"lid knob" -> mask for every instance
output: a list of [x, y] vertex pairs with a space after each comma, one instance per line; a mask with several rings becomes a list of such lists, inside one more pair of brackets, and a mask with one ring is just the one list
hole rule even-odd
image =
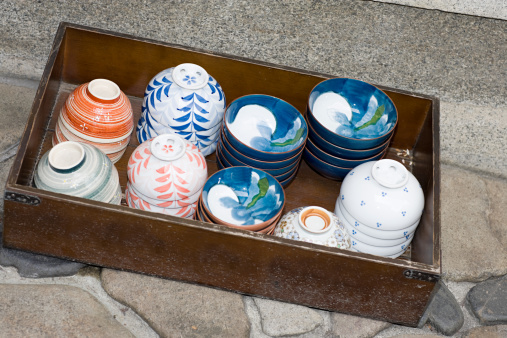
[[388, 159], [383, 159], [375, 162], [372, 168], [372, 175], [375, 180], [380, 184], [388, 188], [398, 188], [403, 186], [408, 183], [409, 177], [409, 173], [407, 169], [399, 162], [394, 160]]
[[54, 146], [50, 151], [48, 157], [48, 161], [51, 167], [56, 170], [62, 171], [69, 170], [79, 165], [84, 159], [85, 155], [85, 151], [82, 145], [77, 142], [69, 141], [65, 141], [67, 142], [62, 142]]
[[151, 141], [150, 149], [152, 154], [156, 157], [162, 160], [169, 161], [173, 161], [178, 159], [182, 157], [186, 152], [186, 144], [184, 140], [180, 137], [176, 135], [172, 134], [163, 134], [158, 136]]
[[300, 213], [298, 220], [301, 227], [306, 230], [313, 233], [322, 233], [328, 231], [330, 227], [332, 220], [330, 213], [326, 210], [320, 207], [312, 206], [304, 208]]
[[172, 76], [174, 82], [181, 87], [187, 89], [191, 89], [193, 90], [203, 88], [207, 84], [209, 77], [208, 73], [200, 66], [195, 64], [189, 63], [185, 63], [179, 65], [173, 69]]

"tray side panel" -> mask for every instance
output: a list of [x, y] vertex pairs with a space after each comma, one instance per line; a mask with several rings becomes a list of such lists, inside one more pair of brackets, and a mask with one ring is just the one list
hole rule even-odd
[[133, 271], [230, 290], [323, 309], [368, 317], [416, 327], [428, 301], [435, 283], [403, 277], [405, 268], [360, 259], [361, 255], [339, 250], [321, 250], [316, 246], [292, 242], [204, 223], [192, 227], [177, 218], [174, 223], [151, 215], [145, 218], [144, 213], [122, 212], [122, 207], [83, 206], [68, 200], [40, 195], [41, 205], [33, 206], [6, 200], [5, 222], [9, 223], [16, 222], [18, 226], [5, 228], [4, 237], [7, 246], [114, 268]]

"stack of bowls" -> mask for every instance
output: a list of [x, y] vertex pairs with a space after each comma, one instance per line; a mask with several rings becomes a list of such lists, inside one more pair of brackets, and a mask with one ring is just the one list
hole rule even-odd
[[345, 226], [352, 240], [352, 250], [387, 257], [396, 258], [405, 252], [412, 240], [422, 214], [424, 206], [424, 197], [422, 189], [416, 178], [399, 162], [392, 160], [385, 159], [365, 163], [353, 169], [345, 178], [342, 183], [340, 193], [335, 206], [335, 213]]
[[34, 181], [36, 187], [40, 189], [93, 200], [119, 205], [121, 201], [122, 195], [118, 173], [111, 161], [104, 153], [95, 147], [88, 144], [70, 141], [60, 143], [44, 154], [38, 164], [35, 172]]
[[220, 168], [239, 166], [247, 166], [265, 171], [274, 177], [285, 187], [295, 178], [303, 152], [308, 133], [307, 125], [303, 117], [296, 108], [281, 99], [265, 95], [249, 95], [238, 98], [229, 105], [224, 116], [224, 123], [217, 147], [217, 161]]
[[186, 63], [165, 70], [156, 75], [149, 83], [145, 91], [141, 117], [138, 122], [136, 132], [140, 143], [162, 134], [174, 133], [195, 144], [205, 157], [215, 151], [222, 120], [226, 105], [224, 93], [218, 82], [201, 67], [194, 64]]
[[127, 204], [133, 208], [186, 218], [192, 218], [195, 212], [199, 196], [207, 177], [207, 166], [204, 157], [195, 145], [174, 134], [164, 134], [144, 142], [134, 150], [129, 160], [127, 169], [128, 181], [126, 192]]
[[336, 78], [323, 81], [313, 88], [309, 96], [307, 112], [309, 139], [305, 148], [304, 157], [309, 166], [322, 175], [331, 179], [340, 180], [353, 168], [365, 162], [378, 160], [384, 156], [393, 134], [397, 123], [397, 111], [393, 102], [384, 92], [372, 85], [358, 80], [343, 78]]
[[205, 222], [220, 224], [235, 228], [267, 234], [271, 234], [282, 215], [285, 201], [284, 191], [279, 182], [270, 175], [260, 170], [249, 167], [232, 167], [218, 171], [209, 178], [203, 188], [196, 214], [196, 219]]
[[54, 145], [66, 141], [73, 141], [91, 144], [105, 153], [113, 163], [117, 162], [124, 153], [129, 142], [133, 128], [133, 113], [130, 101], [127, 97], [114, 82], [104, 79], [96, 79], [78, 87], [70, 94], [60, 112], [52, 141]]

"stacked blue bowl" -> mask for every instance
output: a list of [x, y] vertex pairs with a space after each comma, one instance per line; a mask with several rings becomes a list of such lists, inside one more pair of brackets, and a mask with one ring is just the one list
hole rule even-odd
[[258, 94], [240, 97], [231, 103], [226, 110], [222, 130], [219, 137], [216, 153], [219, 168], [224, 168], [238, 166], [247, 166], [265, 171], [274, 177], [285, 187], [295, 178], [303, 153], [308, 134], [308, 129], [305, 119], [298, 110], [288, 103], [276, 97]]
[[350, 170], [363, 163], [381, 159], [385, 154], [397, 124], [398, 116], [395, 105], [385, 92], [370, 84], [359, 80], [344, 78], [334, 78], [322, 82], [315, 86], [310, 94], [307, 109], [308, 132], [309, 136], [304, 152], [304, 158], [310, 167], [325, 177], [336, 180], [342, 180]]

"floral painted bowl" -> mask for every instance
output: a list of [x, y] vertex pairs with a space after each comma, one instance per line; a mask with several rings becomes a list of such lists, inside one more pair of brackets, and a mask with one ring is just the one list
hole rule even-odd
[[368, 149], [377, 147], [389, 139], [394, 130], [397, 123], [398, 115], [394, 104], [387, 94], [371, 84], [359, 80], [344, 78], [336, 78], [326, 80], [316, 85], [312, 90], [309, 96], [307, 111], [308, 118], [318, 135], [335, 145], [350, 149]]
[[306, 142], [308, 132], [306, 122], [298, 110], [288, 103], [278, 98], [266, 95], [247, 95], [237, 99], [228, 105], [224, 118], [224, 133], [232, 146], [245, 155], [261, 161], [280, 161], [291, 157], [299, 152]]
[[209, 177], [203, 188], [202, 195], [202, 203], [205, 211], [215, 222], [227, 225], [230, 224], [237, 226], [265, 225], [261, 228], [264, 228], [280, 215], [283, 209], [285, 201], [285, 196], [283, 188], [275, 178], [265, 172], [254, 168], [246, 167], [230, 167], [219, 171]]
[[311, 140], [315, 146], [319, 147], [321, 150], [326, 152], [327, 154], [345, 159], [355, 160], [359, 160], [372, 157], [380, 153], [386, 149], [389, 145], [391, 141], [392, 136], [388, 139], [382, 144], [374, 148], [358, 150], [354, 149], [349, 149], [340, 147], [329, 142], [316, 133], [316, 132], [312, 125], [311, 121], [308, 119], [307, 124], [309, 133], [308, 140]]
[[210, 146], [217, 141], [216, 136], [222, 122], [226, 104], [224, 92], [218, 82], [201, 67], [190, 63], [184, 63], [172, 68], [167, 69], [157, 74], [149, 83], [145, 91], [141, 117], [137, 126], [136, 133], [140, 143], [163, 133], [174, 133], [193, 143], [202, 151], [204, 156], [213, 152]]
[[350, 171], [350, 168], [344, 168], [333, 165], [324, 161], [319, 158], [309, 150], [309, 147], [304, 149], [303, 157], [306, 163], [315, 171], [321, 175], [327, 178], [334, 180], [343, 180]]
[[356, 159], [354, 160], [346, 159], [331, 155], [327, 153], [314, 144], [309, 138], [305, 146], [318, 158], [332, 165], [344, 168], [348, 168], [352, 169], [361, 164], [369, 161], [373, 161], [381, 159], [386, 153], [387, 149], [385, 149], [378, 154], [368, 158], [362, 159]]
[[336, 248], [347, 249], [351, 247], [350, 238], [344, 226], [336, 216], [330, 212], [320, 207], [314, 206], [295, 208], [283, 216], [273, 232], [275, 236], [323, 245]]
[[78, 197], [115, 204], [120, 204], [121, 200], [121, 190], [118, 173], [115, 167], [107, 156], [98, 149], [90, 145], [71, 141], [60, 143], [44, 154], [38, 164], [35, 172], [34, 181], [37, 188]]
[[162, 208], [178, 208], [195, 202], [207, 178], [207, 165], [203, 155], [195, 145], [174, 134], [164, 134], [140, 144], [133, 152], [128, 163], [127, 173], [129, 183], [137, 197], [146, 196], [145, 201]]
[[240, 161], [252, 167], [262, 169], [262, 170], [269, 169], [269, 170], [283, 168], [294, 164], [298, 162], [302, 156], [304, 147], [300, 148], [299, 152], [292, 156], [282, 160], [276, 161], [259, 160], [248, 156], [242, 153], [231, 144], [226, 135], [224, 131], [225, 127], [221, 133], [219, 141], [223, 147], [224, 150], [226, 150], [233, 156]]

